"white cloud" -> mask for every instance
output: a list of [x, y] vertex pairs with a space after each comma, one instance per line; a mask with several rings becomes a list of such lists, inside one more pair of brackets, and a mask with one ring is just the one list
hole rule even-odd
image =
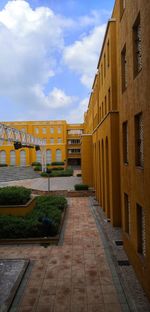
[[89, 98], [84, 98], [84, 99], [80, 101], [79, 105], [75, 108], [73, 108], [70, 112], [68, 116], [68, 122], [76, 123], [81, 122], [81, 124], [84, 120], [84, 114], [87, 110], [88, 102], [89, 102]]
[[[6, 5], [4, 9], [0, 13], [0, 47], [1, 45], [0, 54], [0, 95], [9, 96], [13, 101], [27, 106], [31, 106], [36, 104], [42, 105], [39, 100], [47, 101], [47, 98], [44, 93], [43, 89], [51, 77], [55, 75], [57, 55], [62, 51], [64, 44], [62, 27], [59, 24], [59, 18], [48, 8], [41, 7], [33, 10], [26, 1], [22, 0], [15, 1], [13, 0]], [[37, 98], [38, 93], [40, 93], [40, 97]]]
[[77, 41], [73, 44], [69, 46], [64, 49], [63, 59], [65, 64], [73, 71], [79, 74], [81, 82], [86, 86], [86, 87], [91, 88], [98, 60], [100, 48], [101, 48], [105, 31], [106, 27], [106, 25], [104, 24], [100, 26], [96, 26], [90, 33], [91, 34], [86, 35], [79, 41]]

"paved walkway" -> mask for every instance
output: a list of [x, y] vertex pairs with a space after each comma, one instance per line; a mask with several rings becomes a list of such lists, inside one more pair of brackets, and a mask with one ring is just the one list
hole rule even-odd
[[[50, 178], [50, 189], [51, 191], [55, 191], [60, 190], [58, 191], [65, 190], [74, 190], [74, 185], [77, 184], [82, 183], [82, 178], [74, 176], [70, 176], [72, 177], [62, 177]], [[34, 179], [27, 179], [23, 180], [6, 182], [2, 182], [0, 183], [0, 187], [11, 185], [9, 186], [23, 186], [29, 188], [43, 191], [47, 191], [48, 189], [48, 178], [38, 178]]]
[[15, 301], [11, 311], [28, 312], [89, 312], [114, 312], [129, 311], [128, 306], [122, 293], [119, 283], [116, 290], [112, 273], [108, 264], [103, 243], [95, 223], [95, 220], [89, 207], [90, 203], [90, 199], [86, 198], [69, 198], [69, 206], [64, 235], [64, 241], [62, 246], [52, 246], [45, 248], [38, 246], [0, 246], [0, 250], [1, 258], [21, 258], [26, 259], [30, 258], [31, 264], [24, 286], [20, 291]]
[[32, 179], [40, 177], [40, 175], [39, 173], [34, 171], [32, 167], [22, 167], [11, 166], [7, 167], [0, 167], [0, 182], [6, 182], [15, 180]]

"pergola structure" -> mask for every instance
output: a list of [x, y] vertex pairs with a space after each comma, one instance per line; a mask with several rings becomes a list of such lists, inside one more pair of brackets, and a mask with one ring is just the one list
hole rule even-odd
[[0, 141], [3, 142], [5, 141], [17, 143], [21, 143], [22, 147], [23, 148], [27, 148], [39, 146], [41, 151], [42, 165], [42, 171], [46, 171], [46, 140], [35, 137], [25, 132], [11, 127], [4, 124], [0, 123]]

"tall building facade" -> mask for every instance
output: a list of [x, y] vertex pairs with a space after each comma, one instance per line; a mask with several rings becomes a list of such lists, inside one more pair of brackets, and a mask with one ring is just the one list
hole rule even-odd
[[[83, 124], [69, 124], [65, 121], [31, 121], [13, 122], [9, 122], [5, 123], [6, 125], [17, 129], [25, 132], [39, 138], [46, 140], [46, 162], [51, 163], [55, 161], [59, 162], [65, 161], [69, 165], [81, 165], [80, 138], [84, 130]], [[41, 162], [41, 151], [36, 151], [35, 149], [23, 148], [16, 150], [14, 148], [14, 144], [9, 142], [4, 142], [0, 147], [0, 163], [5, 163], [9, 165], [26, 166], [31, 165], [33, 161]]]
[[82, 170], [84, 182], [95, 187], [97, 200], [114, 226], [121, 226], [123, 231], [123, 236], [124, 246], [127, 252], [129, 259], [133, 265], [138, 276], [149, 297], [150, 295], [150, 197], [149, 193], [150, 189], [150, 85], [149, 81], [150, 65], [150, 1], [144, 0], [136, 0], [132, 1], [122, 0], [116, 0], [111, 18], [108, 23], [106, 32], [99, 60], [87, 111], [85, 114], [85, 132], [82, 138], [81, 152], [82, 156]]

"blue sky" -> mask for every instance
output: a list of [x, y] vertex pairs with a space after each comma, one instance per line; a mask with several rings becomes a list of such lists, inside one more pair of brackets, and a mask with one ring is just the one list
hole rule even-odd
[[83, 122], [83, 112], [86, 111], [100, 51], [107, 22], [111, 15], [114, 3], [114, 0], [41, 0], [31, 0], [27, 1], [23, 0], [0, 0], [0, 7], [0, 107], [1, 121], [26, 120], [56, 120], [65, 119], [69, 122]]

